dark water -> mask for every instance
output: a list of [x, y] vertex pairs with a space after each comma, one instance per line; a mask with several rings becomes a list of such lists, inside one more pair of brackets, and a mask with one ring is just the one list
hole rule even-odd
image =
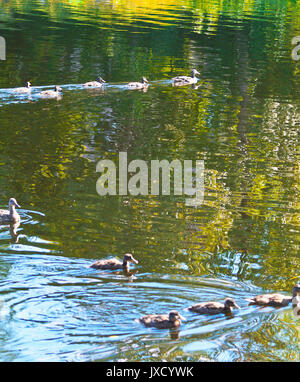
[[[0, 168], [1, 208], [6, 207], [9, 198], [13, 195], [21, 205], [22, 222], [14, 235], [7, 226], [0, 226], [0, 361], [115, 361], [119, 360], [170, 361], [299, 361], [299, 321], [290, 307], [278, 309], [249, 307], [244, 299], [256, 293], [280, 290], [288, 295], [299, 274], [300, 218], [299, 83], [300, 63], [292, 59], [292, 38], [300, 34], [300, 1], [174, 1], [24, 1], [0, 1], [0, 35], [6, 38], [7, 60], [0, 62]], [[203, 203], [197, 208], [186, 206], [184, 198], [176, 196], [99, 196], [96, 190], [96, 165], [100, 159], [117, 160], [120, 151], [127, 152], [129, 159], [205, 160], [205, 191]], [[166, 313], [175, 308], [187, 318], [175, 336], [167, 330], [148, 329], [133, 320], [140, 316], [151, 313]], [[207, 317], [184, 311], [190, 304], [211, 300], [221, 301], [228, 296], [233, 297], [242, 308], [231, 317], [215, 316]], [[96, 259], [121, 256], [130, 251], [139, 262], [131, 276], [118, 272], [97, 271], [88, 267]], [[189, 73], [194, 66], [200, 73], [198, 87], [171, 87], [170, 77]], [[147, 92], [125, 90], [125, 82], [138, 80], [145, 75], [151, 83]], [[56, 84], [63, 88], [62, 99], [42, 99], [37, 93]], [[96, 79], [99, 73], [108, 82], [103, 90], [81, 88], [80, 83]], [[14, 94], [12, 88], [22, 86], [29, 80], [33, 86], [32, 96]]]

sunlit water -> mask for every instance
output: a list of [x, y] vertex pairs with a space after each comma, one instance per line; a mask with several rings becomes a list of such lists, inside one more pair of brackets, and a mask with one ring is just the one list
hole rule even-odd
[[[281, 291], [289, 295], [299, 273], [299, 180], [299, 63], [291, 59], [291, 37], [300, 34], [300, 1], [262, 2], [183, 1], [180, 6], [174, 1], [115, 1], [77, 3], [76, 2], [1, 1], [0, 34], [7, 39], [7, 61], [0, 61], [0, 166], [1, 208], [6, 208], [9, 197], [14, 196], [21, 205], [21, 223], [19, 227], [0, 226], [0, 361], [287, 361], [299, 361], [299, 321], [290, 307], [278, 309], [249, 307], [246, 298], [266, 291]], [[149, 163], [154, 159], [205, 160], [205, 191], [203, 203], [197, 208], [188, 207], [183, 196], [99, 196], [96, 191], [96, 164], [101, 159], [117, 160], [120, 151], [128, 152], [128, 160], [141, 159]], [[134, 320], [144, 314], [167, 313], [174, 308], [186, 318], [177, 333], [144, 327]], [[192, 304], [212, 300], [221, 301], [228, 296], [233, 297], [241, 308], [230, 318], [222, 315], [201, 316], [184, 309]], [[95, 270], [89, 267], [97, 259], [121, 256], [130, 251], [139, 262], [129, 275], [120, 272]], [[188, 74], [194, 66], [200, 73], [198, 87], [172, 87], [170, 79], [176, 75]], [[148, 77], [150, 84], [147, 92], [127, 90], [125, 83], [140, 80], [142, 76]], [[55, 85], [62, 87], [61, 99], [43, 99], [38, 93]], [[107, 82], [102, 89], [84, 89], [81, 84], [94, 79], [100, 74]], [[33, 87], [31, 95], [16, 95], [13, 89], [24, 85], [29, 80]]]

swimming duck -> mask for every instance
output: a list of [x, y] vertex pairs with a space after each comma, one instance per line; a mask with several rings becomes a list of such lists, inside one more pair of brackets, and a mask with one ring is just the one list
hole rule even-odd
[[31, 92], [31, 84], [30, 82], [26, 82], [26, 87], [15, 88], [13, 91], [19, 93], [27, 93]]
[[232, 314], [232, 308], [240, 309], [240, 308], [235, 302], [232, 298], [226, 298], [224, 302], [224, 303], [212, 301], [198, 304], [188, 307], [188, 310], [201, 314], [217, 314], [221, 313], [228, 314]]
[[292, 299], [292, 310], [295, 317], [299, 318], [300, 314], [300, 299], [298, 295], [296, 294]]
[[195, 69], [192, 69], [191, 73], [191, 77], [187, 76], [179, 76], [172, 78], [174, 87], [175, 86], [180, 86], [184, 85], [193, 84], [197, 83], [198, 79], [195, 75], [197, 74], [201, 74]]
[[173, 328], [177, 328], [181, 325], [181, 321], [186, 319], [180, 315], [177, 311], [173, 310], [168, 313], [170, 314], [158, 315], [147, 315], [142, 317], [138, 319], [139, 322], [143, 324], [147, 327], [154, 327], [162, 329]]
[[249, 305], [269, 306], [276, 307], [280, 307], [287, 306], [290, 302], [297, 303], [297, 297], [299, 292], [300, 294], [300, 284], [296, 284], [293, 288], [292, 293], [292, 297], [287, 296], [279, 293], [267, 294], [259, 295], [245, 300], [250, 301]]
[[143, 76], [141, 82], [131, 82], [126, 85], [128, 88], [133, 90], [136, 89], [143, 89], [147, 88], [149, 84], [148, 85], [148, 80], [144, 77]]
[[123, 262], [122, 262], [117, 259], [106, 259], [97, 261], [90, 266], [91, 267], [96, 269], [111, 270], [123, 269], [128, 272], [130, 266], [129, 263], [131, 262], [137, 264], [138, 264], [138, 261], [131, 255], [133, 254], [125, 254], [123, 258]]
[[2, 223], [6, 222], [7, 223], [20, 221], [20, 216], [15, 209], [15, 207], [20, 208], [22, 208], [20, 206], [14, 198], [10, 198], [9, 201], [9, 210], [0, 210], [0, 222]]
[[54, 98], [60, 96], [60, 93], [58, 92], [62, 91], [62, 89], [56, 85], [55, 84], [54, 90], [46, 90], [41, 92], [40, 95], [43, 97], [47, 97]]
[[99, 76], [98, 77], [95, 81], [88, 82], [83, 84], [84, 87], [102, 87], [103, 83], [107, 82]]
[[297, 305], [293, 306], [293, 307], [292, 311], [295, 317], [299, 318], [300, 314], [300, 307]]

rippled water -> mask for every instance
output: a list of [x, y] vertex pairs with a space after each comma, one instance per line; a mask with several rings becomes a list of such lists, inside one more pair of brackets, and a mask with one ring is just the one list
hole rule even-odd
[[[0, 1], [0, 35], [6, 37], [7, 59], [0, 62], [0, 166], [1, 208], [5, 208], [10, 197], [15, 197], [21, 205], [21, 225], [16, 227], [0, 225], [0, 361], [208, 361], [299, 361], [299, 321], [290, 307], [278, 309], [248, 306], [245, 298], [268, 291], [281, 291], [289, 295], [299, 273], [299, 176], [299, 63], [291, 59], [292, 37], [300, 34], [300, 1], [256, 1], [250, 2], [184, 1], [179, 5], [175, 0], [79, 2]], [[129, 160], [141, 159], [149, 163], [154, 159], [205, 160], [205, 191], [203, 204], [197, 208], [186, 206], [184, 198], [176, 196], [99, 196], [96, 191], [96, 164], [101, 159], [117, 160], [120, 151], [127, 151]], [[134, 320], [140, 316], [152, 313], [167, 313], [176, 308], [186, 319], [177, 333], [144, 327]], [[185, 310], [190, 304], [212, 300], [222, 301], [227, 296], [233, 297], [241, 308], [232, 317], [199, 315]], [[130, 251], [139, 262], [128, 276], [121, 272], [95, 270], [89, 267], [96, 259], [121, 256]], [[172, 87], [170, 79], [176, 75], [188, 74], [194, 66], [200, 73], [198, 87]], [[151, 83], [147, 92], [127, 90], [124, 84], [146, 76]], [[56, 84], [63, 88], [61, 100], [40, 98], [39, 92]], [[96, 79], [99, 73], [108, 82], [103, 89], [83, 89], [81, 83]], [[30, 96], [14, 94], [13, 88], [23, 86], [29, 80], [34, 88]]]

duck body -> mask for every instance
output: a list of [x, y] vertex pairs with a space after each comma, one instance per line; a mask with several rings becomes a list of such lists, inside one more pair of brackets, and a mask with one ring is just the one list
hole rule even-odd
[[104, 82], [106, 81], [99, 76], [96, 81], [91, 81], [83, 84], [83, 87], [102, 87]]
[[292, 297], [279, 293], [274, 293], [258, 295], [246, 300], [250, 302], [249, 305], [267, 306], [276, 307], [281, 307], [289, 305], [289, 303], [298, 301], [298, 293], [300, 293], [300, 284], [298, 284], [293, 287], [293, 295]]
[[181, 320], [184, 318], [176, 311], [172, 310], [169, 314], [162, 314], [148, 315], [141, 317], [138, 321], [143, 324], [147, 327], [155, 327], [161, 329], [174, 328], [178, 328], [181, 324]]
[[16, 207], [20, 208], [20, 206], [14, 198], [11, 198], [9, 201], [9, 210], [0, 210], [0, 222], [3, 223], [9, 223], [14, 222], [12, 223], [19, 222], [20, 220], [20, 216], [17, 212], [15, 208]]
[[41, 92], [40, 94], [42, 97], [53, 98], [60, 96], [60, 92], [62, 89], [60, 87], [56, 86], [55, 85], [54, 90], [46, 90]]
[[13, 91], [16, 93], [24, 94], [32, 92], [31, 91], [31, 84], [32, 83], [28, 82], [26, 83], [26, 87], [15, 88]]
[[144, 77], [143, 76], [141, 82], [131, 82], [126, 85], [128, 88], [132, 90], [137, 89], [144, 89], [148, 87], [149, 85], [148, 80]]
[[224, 303], [213, 301], [206, 302], [198, 304], [188, 307], [188, 310], [200, 314], [210, 314], [212, 315], [221, 313], [228, 314], [232, 314], [232, 308], [240, 309], [239, 307], [232, 298], [226, 298]]
[[194, 68], [191, 72], [191, 76], [179, 76], [172, 78], [173, 84], [175, 86], [179, 86], [193, 84], [197, 83], [198, 79], [196, 76], [196, 74], [201, 74], [195, 69]]
[[246, 300], [250, 302], [249, 305], [269, 306], [278, 307], [283, 306], [287, 306], [292, 300], [292, 298], [282, 294], [276, 293], [272, 294], [269, 294], [259, 295]]
[[105, 259], [97, 261], [90, 266], [91, 267], [95, 269], [110, 270], [116, 270], [120, 269], [129, 270], [129, 262], [133, 263], [138, 264], [138, 262], [136, 259], [135, 260], [131, 254], [125, 254], [123, 258], [123, 262], [117, 259]]

